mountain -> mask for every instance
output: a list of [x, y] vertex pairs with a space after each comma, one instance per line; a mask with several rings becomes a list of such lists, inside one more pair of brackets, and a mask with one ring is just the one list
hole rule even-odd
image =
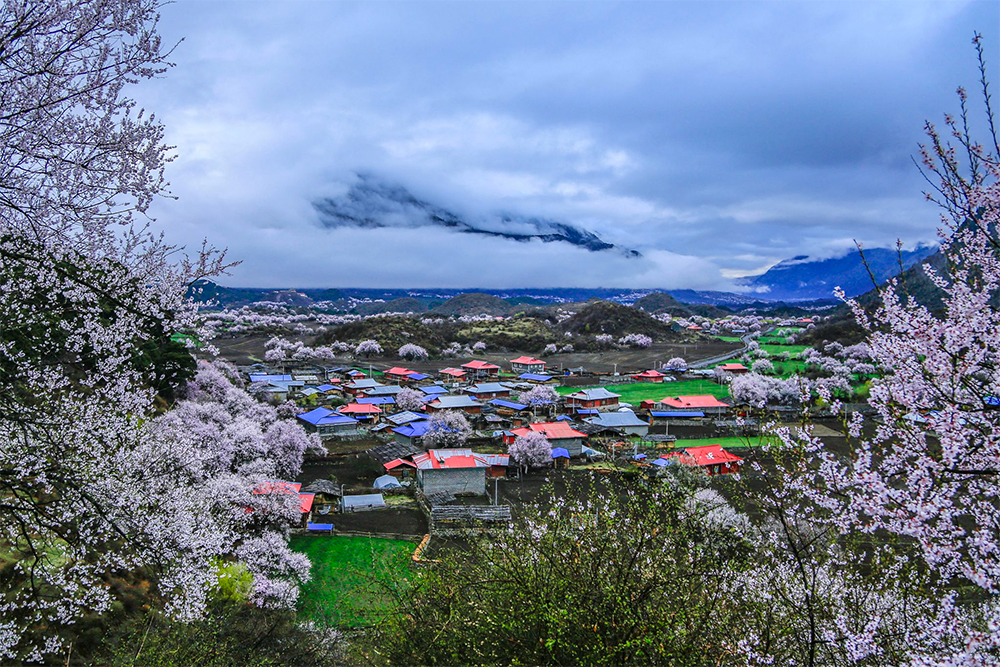
[[920, 245], [913, 250], [899, 252], [895, 249], [883, 248], [864, 249], [863, 254], [856, 249], [841, 257], [813, 261], [807, 256], [800, 256], [780, 262], [761, 275], [742, 279], [740, 283], [757, 296], [771, 300], [795, 301], [832, 298], [835, 287], [841, 287], [849, 297], [864, 293], [873, 288], [873, 276], [876, 285], [900, 273], [901, 266], [905, 270], [931, 255], [937, 250], [936, 246]]
[[530, 216], [521, 216], [509, 213], [499, 213], [476, 220], [468, 220], [446, 209], [418, 198], [403, 186], [383, 181], [371, 175], [359, 175], [356, 181], [343, 196], [316, 200], [313, 205], [319, 215], [320, 225], [329, 228], [352, 227], [369, 229], [391, 227], [415, 228], [424, 227], [442, 227], [464, 233], [498, 237], [521, 242], [536, 240], [548, 243], [565, 243], [596, 252], [603, 251], [617, 252], [629, 257], [642, 257], [639, 252], [608, 243], [592, 232], [571, 224]]
[[648, 335], [655, 339], [676, 338], [676, 335], [668, 325], [635, 308], [610, 301], [594, 300], [577, 312], [560, 323], [561, 330], [579, 334], [588, 334], [592, 335], [607, 334], [617, 337], [633, 333]]
[[506, 315], [512, 313], [513, 307], [508, 302], [494, 295], [475, 292], [470, 292], [456, 296], [435, 307], [432, 312], [439, 315], [450, 316], [475, 315], [485, 314], [492, 315]]

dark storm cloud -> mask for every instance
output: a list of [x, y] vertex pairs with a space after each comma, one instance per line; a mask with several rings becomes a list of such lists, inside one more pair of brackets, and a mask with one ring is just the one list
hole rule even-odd
[[[189, 244], [206, 235], [245, 260], [232, 279], [238, 284], [508, 286], [518, 285], [725, 286], [725, 278], [798, 254], [830, 256], [859, 240], [871, 246], [932, 240], [938, 213], [920, 199], [921, 179], [912, 163], [923, 121], [955, 108], [954, 87], [976, 84], [972, 31], [981, 30], [995, 55], [1000, 6], [993, 2], [895, 3], [235, 3], [182, 2], [164, 7], [163, 32], [168, 40], [184, 37], [167, 78], [141, 90], [141, 100], [164, 118], [179, 155], [170, 173], [179, 202], [165, 202], [156, 213], [172, 238]], [[357, 172], [368, 172], [469, 219], [491, 220], [500, 211], [572, 224], [644, 255], [633, 261], [554, 244], [483, 241], [443, 230], [414, 235], [407, 231], [324, 229], [310, 203], [343, 195]], [[389, 270], [374, 259], [387, 253], [403, 253], [408, 261]]]

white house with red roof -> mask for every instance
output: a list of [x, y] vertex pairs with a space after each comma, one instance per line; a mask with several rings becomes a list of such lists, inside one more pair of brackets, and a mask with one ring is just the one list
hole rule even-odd
[[461, 368], [477, 377], [494, 377], [499, 375], [501, 371], [500, 367], [485, 361], [478, 360], [474, 360], [460, 366]]
[[612, 392], [603, 387], [597, 387], [582, 390], [569, 394], [565, 398], [567, 406], [571, 408], [597, 409], [615, 407], [619, 404], [620, 395]]
[[660, 383], [664, 382], [665, 374], [654, 369], [650, 369], [638, 374], [633, 375], [633, 377], [637, 382]]
[[523, 436], [533, 432], [542, 433], [553, 448], [560, 447], [565, 448], [571, 456], [582, 456], [582, 449], [586, 434], [576, 430], [568, 423], [560, 421], [554, 422], [534, 423], [510, 430], [504, 437], [505, 444], [509, 445], [513, 443], [517, 436]]
[[721, 445], [708, 445], [699, 447], [690, 447], [678, 452], [672, 452], [660, 458], [668, 459], [674, 457], [681, 463], [701, 468], [709, 475], [738, 473], [743, 459], [723, 449]]
[[728, 373], [735, 374], [744, 374], [749, 372], [748, 368], [742, 364], [734, 362], [723, 364], [717, 367]]
[[509, 361], [513, 373], [518, 375], [524, 373], [540, 373], [544, 372], [546, 364], [544, 361], [528, 356], [521, 356], [517, 358]]
[[415, 454], [412, 458], [415, 465], [418, 483], [424, 494], [443, 492], [458, 494], [486, 495], [486, 477], [491, 465], [485, 456], [476, 454], [470, 449], [433, 449], [423, 453]]

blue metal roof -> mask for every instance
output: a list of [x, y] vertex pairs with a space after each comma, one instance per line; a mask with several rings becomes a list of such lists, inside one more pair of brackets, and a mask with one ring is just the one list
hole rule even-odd
[[308, 412], [297, 415], [297, 418], [301, 420], [316, 426], [339, 424], [358, 423], [357, 420], [345, 415], [340, 414], [327, 408], [320, 407]]
[[557, 417], [556, 417], [555, 421], [565, 421], [572, 422], [573, 420], [572, 418], [566, 415], [561, 415]]
[[428, 386], [424, 386], [418, 387], [419, 390], [428, 395], [443, 394], [449, 393], [448, 389], [442, 386], [438, 385], [432, 385]]
[[525, 373], [518, 376], [519, 379], [526, 380], [532, 380], [542, 382], [547, 382], [553, 379], [553, 376], [541, 374], [529, 373]]
[[557, 447], [559, 448], [552, 448], [551, 455], [553, 459], [558, 458], [570, 458], [569, 451], [565, 448]]
[[677, 411], [651, 411], [650, 413], [652, 417], [667, 418], [687, 418], [704, 417], [706, 413], [699, 411], [689, 411], [685, 412]]
[[334, 385], [326, 384], [324, 384], [317, 387], [318, 391], [326, 392], [334, 389], [338, 389], [338, 387]]
[[497, 406], [504, 407], [519, 411], [527, 409], [528, 406], [526, 405], [502, 399], [492, 399], [489, 403]]
[[423, 437], [429, 429], [430, 425], [430, 421], [415, 421], [396, 428], [391, 429], [393, 432], [409, 438]]
[[583, 414], [594, 415], [599, 414], [599, 411], [596, 409], [578, 409], [576, 410], [577, 414]]
[[409, 378], [413, 380], [422, 381], [427, 379], [431, 377], [430, 375], [419, 373], [409, 373]]

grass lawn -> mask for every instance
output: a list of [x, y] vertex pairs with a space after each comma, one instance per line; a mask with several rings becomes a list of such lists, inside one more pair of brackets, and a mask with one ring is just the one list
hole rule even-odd
[[800, 375], [804, 374], [806, 367], [805, 362], [797, 360], [784, 362], [771, 360], [775, 368], [775, 372], [774, 375], [781, 378], [787, 378], [793, 375]]
[[803, 345], [771, 344], [761, 344], [760, 347], [762, 349], [772, 356], [784, 353], [794, 356], [799, 354], [809, 346]]
[[[725, 398], [729, 396], [729, 390], [727, 386], [718, 384], [710, 380], [685, 380], [681, 381], [658, 383], [639, 383], [619, 385], [610, 385], [606, 387], [609, 391], [621, 395], [621, 401], [636, 405], [644, 400], [658, 400], [668, 396], [695, 395], [709, 394], [719, 398]], [[584, 388], [581, 387], [558, 387], [557, 392], [562, 395], [571, 394]]]
[[683, 439], [677, 440], [674, 444], [674, 448], [688, 448], [713, 445], [720, 445], [725, 449], [736, 449], [745, 448], [749, 446], [759, 446], [765, 444], [765, 440], [769, 439], [774, 440], [773, 436], [736, 437], [717, 437], [702, 439]]
[[717, 339], [722, 341], [734, 343], [738, 343], [743, 342], [741, 338], [737, 336], [716, 336]]
[[411, 556], [417, 544], [408, 541], [362, 537], [304, 535], [291, 537], [292, 550], [308, 555], [312, 563], [312, 579], [301, 587], [298, 609], [305, 617], [324, 625], [340, 627], [352, 627], [369, 625], [375, 622], [391, 603], [389, 598], [379, 586], [379, 579], [383, 578], [392, 583], [399, 583], [408, 576]]

